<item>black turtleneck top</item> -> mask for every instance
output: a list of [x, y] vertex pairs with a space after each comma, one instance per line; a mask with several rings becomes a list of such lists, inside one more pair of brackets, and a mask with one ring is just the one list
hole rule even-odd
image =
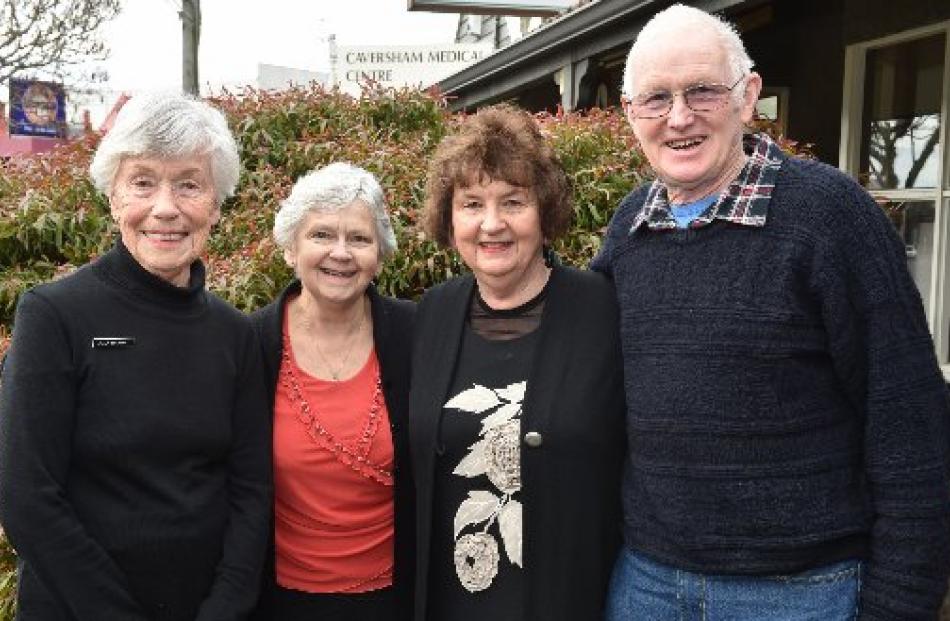
[[19, 300], [11, 346], [0, 388], [0, 520], [20, 559], [18, 619], [48, 621], [224, 620], [242, 618], [255, 601], [269, 525], [271, 475], [268, 403], [256, 340], [246, 316], [205, 290], [203, 264], [192, 264], [189, 287], [178, 288], [144, 270], [120, 242], [109, 253], [71, 275], [28, 291]]

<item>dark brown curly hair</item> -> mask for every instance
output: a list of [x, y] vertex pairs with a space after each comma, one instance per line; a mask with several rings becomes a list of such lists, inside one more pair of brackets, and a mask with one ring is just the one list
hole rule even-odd
[[428, 168], [424, 220], [425, 231], [443, 247], [450, 247], [452, 239], [452, 201], [455, 190], [488, 180], [498, 180], [531, 190], [538, 200], [540, 225], [545, 240], [550, 243], [568, 230], [574, 212], [569, 181], [553, 149], [545, 139], [531, 115], [510, 105], [498, 105], [485, 108], [463, 121], [458, 132], [443, 139], [437, 148]]

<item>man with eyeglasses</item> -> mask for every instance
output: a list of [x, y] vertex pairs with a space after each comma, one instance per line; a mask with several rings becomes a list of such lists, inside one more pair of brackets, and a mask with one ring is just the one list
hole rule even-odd
[[629, 451], [624, 474], [624, 549], [616, 565], [608, 601], [607, 621], [650, 620], [760, 621], [935, 620], [950, 574], [950, 406], [918, 292], [905, 266], [904, 247], [884, 213], [860, 186], [837, 170], [815, 161], [788, 158], [765, 134], [744, 135], [763, 83], [733, 26], [697, 9], [676, 5], [657, 14], [639, 34], [628, 56], [624, 79], [624, 109], [657, 180], [632, 192], [620, 204], [592, 266], [613, 278], [621, 308]]

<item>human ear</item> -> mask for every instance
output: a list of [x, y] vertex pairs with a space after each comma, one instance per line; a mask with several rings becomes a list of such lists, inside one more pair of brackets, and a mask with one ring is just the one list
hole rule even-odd
[[753, 120], [755, 112], [755, 107], [761, 93], [762, 87], [762, 78], [755, 72], [750, 72], [746, 78], [745, 82], [740, 113], [741, 119], [744, 124], [749, 124]]

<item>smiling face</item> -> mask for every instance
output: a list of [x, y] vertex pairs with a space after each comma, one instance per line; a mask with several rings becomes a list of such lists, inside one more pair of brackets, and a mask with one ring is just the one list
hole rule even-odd
[[[656, 119], [633, 118], [631, 106], [625, 105], [628, 118], [647, 158], [657, 175], [668, 187], [671, 201], [679, 203], [692, 201], [724, 191], [738, 173], [746, 159], [742, 149], [743, 126], [751, 120], [762, 82], [757, 74], [750, 73], [739, 82], [728, 102], [720, 109], [707, 112], [694, 112], [686, 106], [682, 96], [676, 96], [670, 114]], [[683, 32], [681, 36], [666, 38], [641, 54], [637, 61], [632, 90], [634, 96], [661, 90], [676, 92], [696, 84], [732, 84], [738, 77], [730, 67], [723, 47], [712, 33]]]
[[514, 304], [526, 302], [543, 287], [547, 274], [542, 255], [543, 234], [541, 229], [539, 205], [533, 192], [526, 188], [512, 185], [504, 181], [484, 178], [480, 182], [466, 187], [456, 187], [452, 200], [452, 244], [458, 251], [463, 261], [472, 271], [486, 300], [510, 298]]
[[123, 159], [116, 173], [110, 198], [111, 214], [118, 225], [123, 243], [138, 263], [148, 271], [177, 286], [188, 286], [191, 264], [203, 252], [212, 226], [218, 221], [220, 214], [216, 201], [209, 156], [201, 155], [192, 157], [174, 158], [130, 157]]
[[368, 286], [380, 269], [380, 251], [375, 222], [370, 210], [364, 202], [357, 200], [341, 208], [331, 211], [310, 211], [299, 224], [295, 233], [292, 247], [284, 252], [285, 259], [302, 282], [304, 293], [320, 304], [346, 306], [360, 301]]

